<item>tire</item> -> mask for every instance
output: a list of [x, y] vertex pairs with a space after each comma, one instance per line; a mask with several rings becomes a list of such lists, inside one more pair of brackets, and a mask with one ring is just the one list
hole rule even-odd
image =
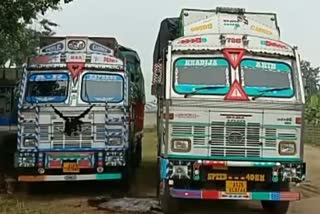
[[170, 196], [170, 192], [169, 187], [167, 183], [163, 184], [166, 186], [162, 187], [159, 187], [163, 190], [161, 191], [160, 189], [160, 198], [159, 196], [160, 201], [160, 205], [164, 214], [178, 214], [179, 212], [179, 203], [178, 199], [174, 198]]
[[[286, 214], [288, 211], [290, 205], [290, 201], [261, 201], [261, 204], [264, 210], [267, 214]], [[289, 183], [283, 183], [285, 184], [280, 184], [275, 188], [271, 189], [274, 191], [290, 191], [290, 188]]]
[[138, 168], [140, 167], [142, 160], [142, 144], [141, 139], [139, 139], [136, 146], [135, 159], [135, 167]]
[[261, 204], [264, 210], [267, 214], [286, 214], [288, 211], [290, 203], [289, 201], [261, 201]]

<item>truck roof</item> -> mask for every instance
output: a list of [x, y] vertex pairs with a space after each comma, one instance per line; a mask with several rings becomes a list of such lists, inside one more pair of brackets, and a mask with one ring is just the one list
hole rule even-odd
[[161, 23], [157, 39], [155, 44], [153, 58], [155, 64], [162, 56], [164, 48], [168, 47], [168, 42], [175, 40], [181, 37], [191, 38], [192, 36], [211, 35], [225, 35], [227, 34], [244, 35], [269, 39], [276, 41], [280, 40], [280, 29], [277, 22], [277, 17], [275, 13], [255, 12], [247, 12], [242, 8], [232, 8], [218, 7], [215, 9], [204, 10], [200, 9], [182, 9], [179, 17], [165, 18]]

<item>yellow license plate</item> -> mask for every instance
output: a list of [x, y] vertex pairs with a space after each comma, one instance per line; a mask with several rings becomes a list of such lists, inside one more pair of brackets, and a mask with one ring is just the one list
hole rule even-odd
[[63, 172], [66, 173], [79, 173], [80, 171], [80, 170], [77, 163], [71, 162], [67, 162], [63, 164]]
[[247, 181], [226, 181], [226, 193], [233, 194], [243, 194], [247, 193]]

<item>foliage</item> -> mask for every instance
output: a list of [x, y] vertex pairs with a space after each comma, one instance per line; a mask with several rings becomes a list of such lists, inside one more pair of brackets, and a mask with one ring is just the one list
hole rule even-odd
[[[51, 9], [55, 10], [58, 9], [61, 1], [59, 0], [0, 0], [0, 12], [1, 16], [0, 23], [0, 34], [7, 36], [15, 36], [17, 32], [19, 32], [25, 28], [25, 24], [29, 24], [36, 18], [39, 13], [44, 14], [47, 10]], [[64, 0], [65, 4], [70, 2], [73, 0]]]
[[311, 67], [311, 63], [307, 61], [303, 61], [302, 60], [301, 65], [302, 74], [305, 80], [306, 84], [306, 95], [309, 96], [310, 96], [319, 92], [320, 88], [319, 81], [320, 68], [319, 67], [313, 68], [315, 67]]
[[320, 125], [320, 95], [318, 94], [317, 94], [310, 96], [307, 100], [307, 101], [305, 109], [305, 119], [307, 123], [315, 125]]
[[[22, 65], [25, 60], [26, 56], [34, 53], [38, 44], [39, 36], [43, 35], [50, 36], [54, 34], [51, 28], [57, 26], [56, 24], [46, 19], [41, 19], [38, 23], [42, 26], [42, 30], [38, 31], [30, 28], [30, 24], [31, 24], [39, 20], [38, 16], [40, 14], [44, 15], [46, 11], [59, 9], [61, 0], [0, 0], [0, 12], [1, 16], [0, 23], [0, 68], [2, 68], [9, 60], [10, 64]], [[64, 0], [63, 3], [68, 3], [74, 0]]]
[[46, 19], [42, 19], [39, 23], [43, 30], [35, 30], [30, 28], [25, 25], [24, 27], [19, 29], [14, 37], [4, 35], [4, 33], [0, 34], [0, 67], [4, 68], [5, 64], [9, 61], [10, 65], [14, 64], [19, 67], [24, 63], [27, 56], [34, 54], [39, 43], [40, 36], [51, 36], [55, 34], [51, 27], [57, 27], [57, 24], [53, 23]]

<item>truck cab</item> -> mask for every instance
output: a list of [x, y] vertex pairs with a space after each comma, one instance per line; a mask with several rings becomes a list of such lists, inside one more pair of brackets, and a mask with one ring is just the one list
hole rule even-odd
[[179, 17], [166, 19], [162, 22], [154, 52], [153, 93], [158, 100], [159, 198], [166, 213], [170, 213], [177, 208], [178, 199], [247, 200], [261, 201], [263, 208], [270, 213], [286, 213], [290, 201], [300, 200], [300, 193], [290, 191], [290, 183], [301, 183], [305, 178], [305, 165], [303, 158], [302, 124], [304, 99], [304, 93], [299, 54], [296, 47], [291, 46], [281, 40], [276, 14], [270, 13], [248, 12], [241, 8], [218, 8], [214, 10], [183, 9]]
[[[130, 184], [130, 175], [135, 167], [135, 160], [139, 159], [136, 148], [142, 137], [137, 131], [129, 132], [135, 130], [136, 124], [132, 122], [131, 112], [135, 110], [133, 104], [135, 100], [139, 100], [130, 90], [133, 86], [129, 78], [130, 74], [125, 56], [121, 53], [120, 46], [115, 38], [102, 37], [45, 37], [41, 41], [39, 54], [30, 58], [23, 74], [19, 90], [18, 117], [18, 130], [16, 164], [18, 172], [18, 181], [24, 182], [67, 181], [96, 180], [123, 180]], [[134, 63], [139, 67], [140, 63]], [[144, 90], [139, 93], [144, 94]]]

